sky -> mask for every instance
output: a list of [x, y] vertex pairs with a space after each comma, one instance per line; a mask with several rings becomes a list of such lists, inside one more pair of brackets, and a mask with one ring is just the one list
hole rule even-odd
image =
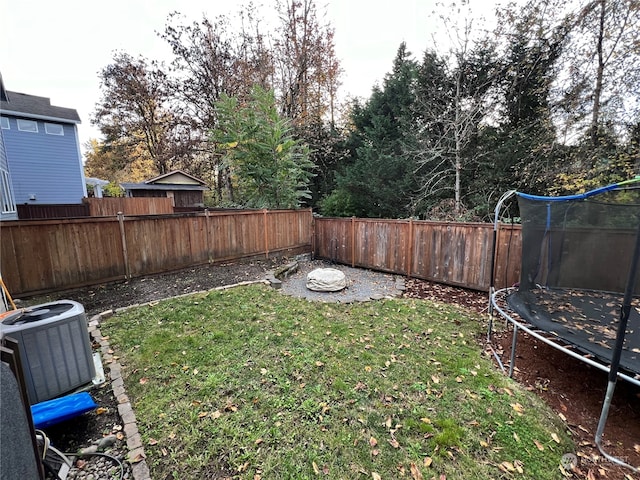
[[[82, 122], [78, 127], [82, 151], [88, 139], [101, 137], [99, 131], [89, 123], [100, 94], [98, 72], [112, 62], [114, 52], [123, 51], [135, 57], [140, 55], [150, 60], [168, 59], [170, 54], [168, 44], [157, 35], [164, 30], [169, 13], [177, 11], [185, 16], [185, 23], [200, 20], [203, 14], [210, 20], [221, 14], [233, 14], [246, 0], [114, 0], [101, 2], [90, 0], [32, 0], [28, 1], [0, 0], [0, 72], [7, 90], [51, 98], [52, 105], [77, 109]], [[374, 85], [379, 84], [390, 70], [398, 48], [403, 40], [416, 59], [434, 44], [434, 34], [442, 44], [442, 32], [437, 30], [441, 23], [434, 12], [437, 0], [397, 0], [378, 2], [367, 0], [316, 0], [319, 13], [326, 12], [326, 19], [334, 27], [336, 54], [344, 71], [341, 95], [368, 98]], [[486, 9], [486, 0], [476, 0]]]

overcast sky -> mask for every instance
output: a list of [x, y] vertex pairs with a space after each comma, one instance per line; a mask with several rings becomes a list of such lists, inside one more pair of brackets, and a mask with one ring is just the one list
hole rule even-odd
[[[7, 90], [48, 97], [53, 105], [77, 109], [82, 121], [79, 130], [81, 145], [100, 134], [90, 123], [90, 117], [100, 97], [98, 71], [112, 62], [114, 51], [123, 50], [135, 57], [141, 55], [150, 60], [168, 58], [169, 47], [156, 33], [163, 31], [168, 14], [176, 10], [185, 15], [187, 22], [201, 20], [203, 12], [210, 20], [218, 15], [237, 12], [240, 5], [246, 4], [245, 0], [113, 0], [100, 2], [89, 0], [32, 0], [26, 1], [0, 0], [0, 72]], [[380, 2], [367, 0], [320, 0], [315, 2], [321, 14], [326, 3], [327, 18], [336, 31], [336, 52], [344, 71], [342, 95], [368, 97], [374, 84], [379, 83], [390, 69], [400, 43], [405, 40], [409, 49], [418, 60], [424, 50], [433, 46], [433, 36], [440, 23], [434, 13], [436, 0], [395, 0]], [[475, 0], [488, 16], [486, 0]]]

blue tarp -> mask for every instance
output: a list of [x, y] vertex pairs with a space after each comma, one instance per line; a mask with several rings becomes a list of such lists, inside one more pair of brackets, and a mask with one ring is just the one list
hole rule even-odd
[[31, 411], [34, 425], [36, 429], [43, 429], [69, 419], [73, 418], [96, 408], [98, 406], [87, 392], [82, 392], [38, 403], [31, 406]]

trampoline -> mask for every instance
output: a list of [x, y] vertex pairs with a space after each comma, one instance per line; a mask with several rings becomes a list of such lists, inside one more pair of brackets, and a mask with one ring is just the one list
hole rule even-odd
[[[608, 386], [596, 435], [596, 443], [602, 454], [615, 463], [638, 470], [603, 451], [601, 441], [616, 383], [619, 378], [640, 386], [640, 286], [637, 280], [640, 260], [640, 176], [628, 181], [610, 185], [578, 195], [554, 197], [535, 196], [515, 191], [507, 192], [499, 201], [495, 209], [494, 240], [490, 296], [490, 310], [499, 314], [514, 328], [508, 375], [513, 375], [517, 334], [523, 331], [561, 351], [608, 373]], [[513, 198], [517, 199], [522, 233], [520, 280], [516, 285], [499, 289], [495, 287], [495, 264], [498, 229], [505, 210]], [[488, 334], [490, 340], [493, 326], [491, 321]]]

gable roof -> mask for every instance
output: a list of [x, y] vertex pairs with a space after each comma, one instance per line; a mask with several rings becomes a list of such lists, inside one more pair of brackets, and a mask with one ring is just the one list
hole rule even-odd
[[[170, 183], [170, 178], [174, 176], [177, 178], [183, 176], [197, 183], [202, 185], [206, 185], [206, 182], [181, 170], [175, 170], [162, 175], [161, 175], [145, 181], [144, 183], [149, 184], [161, 183], [166, 184]], [[179, 184], [183, 184], [185, 182], [179, 182]]]
[[[140, 183], [121, 183], [120, 186], [127, 191], [138, 190], [154, 190], [177, 191], [205, 191], [210, 189], [204, 181], [181, 170], [175, 170]], [[176, 180], [174, 183], [171, 182], [172, 178]], [[188, 182], [180, 180], [188, 180]]]
[[51, 105], [49, 98], [10, 91], [5, 91], [5, 95], [0, 97], [0, 110], [3, 114], [45, 120], [52, 120], [65, 123], [81, 123], [80, 117], [75, 109], [60, 107]]

